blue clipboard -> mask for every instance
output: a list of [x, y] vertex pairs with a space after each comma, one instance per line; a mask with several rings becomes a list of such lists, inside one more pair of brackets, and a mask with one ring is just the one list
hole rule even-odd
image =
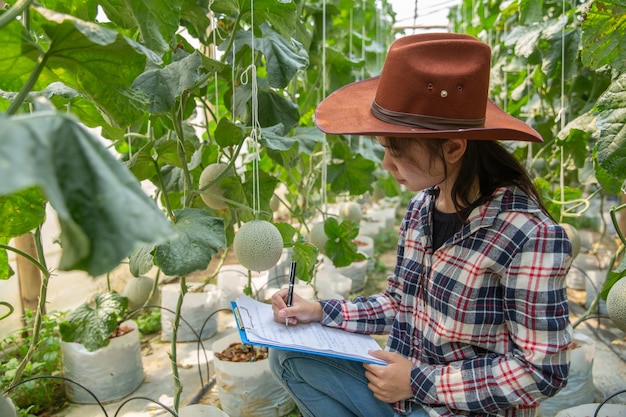
[[231, 301], [231, 307], [235, 318], [236, 324], [242, 343], [251, 345], [260, 346], [281, 350], [285, 350], [314, 355], [330, 357], [340, 359], [380, 365], [386, 365], [386, 362], [377, 359], [372, 356], [371, 360], [359, 357], [354, 357], [346, 355], [326, 352], [314, 351], [308, 349], [289, 346], [288, 347], [277, 344], [273, 344], [254, 342], [250, 342], [247, 336], [245, 327], [241, 318], [241, 314], [236, 302]]

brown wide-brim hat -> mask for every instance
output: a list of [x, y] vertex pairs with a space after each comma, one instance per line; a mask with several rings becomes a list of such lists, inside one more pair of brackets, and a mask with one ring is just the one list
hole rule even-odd
[[391, 45], [380, 76], [353, 83], [336, 90], [320, 103], [316, 110], [315, 121], [320, 130], [328, 134], [345, 134], [374, 136], [482, 140], [513, 140], [543, 142], [541, 135], [527, 124], [505, 112], [488, 98], [491, 55], [491, 47], [471, 36], [451, 33], [428, 33], [408, 36], [398, 39]]

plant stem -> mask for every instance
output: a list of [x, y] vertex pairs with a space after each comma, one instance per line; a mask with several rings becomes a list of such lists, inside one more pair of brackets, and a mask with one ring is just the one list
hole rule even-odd
[[17, 95], [10, 105], [6, 112], [9, 115], [13, 115], [22, 104], [34, 86], [39, 76], [45, 67], [48, 57], [46, 53], [38, 58], [36, 67], [30, 75], [27, 81]]
[[[599, 303], [601, 298], [601, 294], [603, 293], [602, 288], [597, 288], [596, 293], [589, 307], [581, 316], [572, 326], [574, 328], [587, 319], [595, 312]], [[622, 244], [612, 256], [608, 265], [606, 274], [605, 283], [614, 267], [616, 261], [626, 248]]]
[[185, 278], [183, 275], [180, 279], [180, 292], [177, 304], [173, 323], [172, 324], [171, 349], [170, 356], [172, 371], [175, 386], [174, 399], [174, 410], [178, 412], [180, 402], [180, 398], [183, 390], [178, 371], [177, 360], [177, 332], [180, 322], [181, 311], [184, 297], [187, 291], [187, 287]]
[[611, 219], [617, 234], [622, 244], [626, 246], [626, 239], [623, 233], [620, 228], [618, 218], [617, 220], [616, 213], [618, 212], [625, 208], [626, 208], [626, 204], [623, 204], [617, 207], [613, 207], [610, 209], [610, 213]]
[[12, 21], [31, 5], [32, 0], [18, 0], [10, 9], [0, 16], [0, 29], [1, 29]]
[[[22, 361], [18, 367], [12, 380], [10, 386], [18, 383], [26, 367], [32, 358], [39, 343], [39, 337], [46, 305], [48, 282], [49, 282], [50, 274], [46, 268], [43, 247], [41, 243], [41, 225], [36, 229], [35, 236], [35, 240], [37, 255], [41, 262], [34, 262], [42, 269], [43, 275], [40, 290], [39, 301], [33, 325], [33, 334], [31, 343], [27, 352]], [[27, 259], [33, 259], [32, 257], [28, 256]]]

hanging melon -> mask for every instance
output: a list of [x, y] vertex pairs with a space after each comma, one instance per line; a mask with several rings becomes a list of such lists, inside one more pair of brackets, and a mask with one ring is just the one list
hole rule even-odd
[[[214, 163], [205, 167], [200, 176], [199, 181], [199, 189], [202, 190], [200, 196], [204, 203], [208, 206], [216, 210], [225, 210], [229, 205], [218, 197], [223, 197], [224, 191], [220, 186], [219, 182], [214, 184], [206, 189], [202, 189], [213, 181], [225, 170], [228, 168], [228, 164], [222, 163]], [[232, 169], [229, 169], [227, 176], [233, 175]]]
[[246, 223], [241, 227], [235, 235], [233, 242], [233, 250], [239, 262], [248, 269], [254, 271], [264, 271], [269, 269], [276, 265], [282, 254], [283, 248], [283, 242], [281, 234], [274, 224], [264, 220], [255, 220]]
[[340, 220], [350, 220], [356, 223], [360, 222], [362, 218], [362, 214], [361, 207], [358, 203], [352, 202], [347, 202], [340, 205], [339, 216]]
[[128, 299], [129, 310], [135, 309], [144, 305], [150, 295], [154, 282], [153, 278], [145, 276], [131, 278], [127, 283], [122, 293], [122, 295]]

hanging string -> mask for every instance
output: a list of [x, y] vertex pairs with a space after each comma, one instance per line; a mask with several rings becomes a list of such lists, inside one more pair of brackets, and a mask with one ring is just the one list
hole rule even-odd
[[353, 27], [353, 10], [351, 7], [349, 14], [349, 55], [350, 59], [352, 59], [353, 49], [353, 44], [352, 46], [353, 40], [353, 33], [352, 35]]
[[[565, 0], [562, 0], [562, 16], [565, 16], [565, 21], [562, 26], [561, 33], [561, 87], [560, 110], [558, 118], [560, 119], [560, 125], [562, 131], [566, 124], [565, 97], [565, 27], [567, 23], [567, 18], [565, 12]], [[564, 146], [560, 145], [560, 171], [559, 176], [561, 197], [560, 212], [561, 219], [562, 221], [565, 199], [565, 166], [564, 168], [565, 159]]]
[[[213, 12], [211, 12], [213, 29], [212, 32], [212, 39], [211, 58], [217, 59], [217, 18]], [[219, 109], [219, 91], [218, 74], [216, 70], [214, 73], [215, 105], [214, 112], [215, 114], [216, 122], [220, 120]], [[209, 5], [210, 6], [212, 5], [213, 1], [211, 1]]]
[[[361, 59], [365, 64], [365, 49], [366, 29], [365, 25], [366, 21], [366, 0], [362, 0], [363, 20], [363, 22], [361, 30], [362, 35], [361, 44]], [[361, 73], [360, 78], [361, 80], [365, 78], [365, 66], [364, 64], [361, 68]]]
[[[326, 136], [324, 133], [324, 140], [322, 146], [321, 192], [321, 200], [323, 213], [327, 213], [327, 172], [328, 154]], [[323, 0], [322, 5], [323, 16], [322, 23], [322, 95], [322, 99], [326, 98], [327, 81], [326, 80], [326, 21], [327, 17], [326, 12], [326, 0]]]
[[418, 10], [418, 0], [415, 0], [414, 6], [413, 21], [413, 34], [415, 34], [417, 30], [417, 26]]
[[[251, 28], [251, 64], [241, 76], [245, 77], [249, 69], [250, 72], [251, 82], [251, 132], [250, 136], [252, 143], [252, 164], [253, 168], [252, 175], [253, 191], [252, 189], [253, 207], [253, 211], [256, 218], [261, 209], [260, 194], [260, 187], [259, 164], [260, 157], [259, 152], [259, 144], [260, 124], [258, 120], [259, 111], [258, 110], [258, 97], [257, 70], [255, 62], [255, 46], [254, 23], [254, 0], [250, 0]], [[242, 78], [242, 85], [244, 83]]]

